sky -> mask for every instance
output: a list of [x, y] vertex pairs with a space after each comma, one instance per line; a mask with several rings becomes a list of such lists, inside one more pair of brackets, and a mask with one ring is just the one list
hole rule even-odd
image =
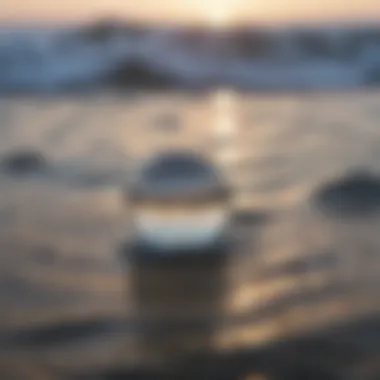
[[0, 0], [0, 19], [4, 21], [44, 21], [48, 22], [63, 21], [80, 21], [103, 17], [116, 16], [120, 18], [136, 19], [142, 21], [163, 21], [185, 23], [200, 23], [224, 25], [233, 23], [272, 22], [281, 21], [336, 20], [354, 20], [380, 18], [380, 0], [320, 0], [316, 1], [298, 0], [63, 0]]

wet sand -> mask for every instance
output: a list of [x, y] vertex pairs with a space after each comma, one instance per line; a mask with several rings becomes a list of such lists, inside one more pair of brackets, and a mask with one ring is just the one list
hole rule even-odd
[[[321, 189], [357, 170], [365, 170], [380, 176], [380, 130], [378, 125], [380, 93], [280, 95], [276, 96], [234, 95], [234, 106], [218, 123], [234, 122], [232, 133], [225, 124], [220, 134], [235, 138], [227, 162], [215, 154], [225, 142], [215, 134], [215, 96], [190, 96], [178, 94], [124, 96], [100, 95], [78, 98], [17, 98], [0, 100], [0, 160], [15, 152], [35, 150], [43, 154], [47, 165], [22, 172], [1, 169], [0, 177], [0, 377], [6, 379], [70, 379], [108, 371], [136, 363], [133, 291], [126, 266], [121, 257], [121, 248], [126, 246], [131, 230], [130, 214], [123, 194], [142, 158], [158, 150], [176, 146], [196, 149], [219, 159], [235, 190], [235, 207], [238, 214], [236, 230], [236, 250], [228, 257], [223, 288], [223, 301], [211, 339], [214, 354], [222, 355], [243, 350], [278, 350], [278, 343], [327, 334], [337, 347], [334, 352], [342, 352], [342, 345], [350, 351], [335, 369], [343, 379], [347, 371], [355, 378], [374, 379], [379, 373], [380, 352], [378, 314], [379, 310], [380, 274], [379, 236], [380, 218], [378, 214], [336, 217], [320, 206]], [[294, 359], [308, 352], [295, 344], [285, 351]], [[207, 318], [206, 309], [190, 311], [194, 317]], [[321, 349], [324, 362], [333, 356]], [[372, 194], [371, 198], [375, 209], [379, 198]], [[164, 119], [171, 113], [169, 129]]]

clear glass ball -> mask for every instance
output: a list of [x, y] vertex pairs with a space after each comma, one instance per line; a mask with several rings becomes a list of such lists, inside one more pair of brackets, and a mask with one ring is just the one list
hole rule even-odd
[[135, 238], [146, 246], [164, 253], [198, 250], [220, 244], [221, 240], [225, 238], [228, 231], [230, 216], [229, 190], [226, 182], [216, 168], [206, 159], [191, 152], [172, 152], [157, 156], [147, 162], [143, 167], [131, 195]]

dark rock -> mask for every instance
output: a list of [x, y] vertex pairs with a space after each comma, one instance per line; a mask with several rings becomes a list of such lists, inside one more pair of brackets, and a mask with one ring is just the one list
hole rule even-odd
[[264, 30], [251, 30], [243, 28], [222, 33], [217, 37], [218, 55], [228, 58], [232, 56], [241, 59], [268, 59], [274, 52], [275, 43], [273, 36], [268, 32]]
[[109, 81], [111, 85], [117, 88], [145, 88], [160, 89], [171, 88], [175, 86], [175, 80], [168, 74], [160, 72], [142, 61], [137, 59], [135, 60], [128, 60], [122, 63], [110, 74]]
[[186, 51], [190, 51], [194, 52], [204, 50], [205, 46], [211, 35], [209, 31], [202, 29], [192, 28], [180, 30], [176, 31], [176, 36], [174, 36], [174, 44], [182, 49], [185, 49]]
[[319, 209], [325, 213], [337, 217], [364, 217], [376, 215], [380, 210], [380, 178], [364, 171], [360, 171], [325, 185], [315, 193], [314, 199]]
[[1, 162], [2, 168], [6, 171], [13, 174], [25, 174], [39, 172], [47, 167], [47, 162], [45, 158], [41, 153], [34, 151], [19, 151], [11, 153], [3, 158]]
[[274, 46], [272, 37], [264, 31], [255, 30], [257, 31], [241, 31], [236, 34], [233, 38], [233, 46], [235, 46], [237, 56], [244, 58], [253, 58], [260, 59], [269, 58], [273, 51]]

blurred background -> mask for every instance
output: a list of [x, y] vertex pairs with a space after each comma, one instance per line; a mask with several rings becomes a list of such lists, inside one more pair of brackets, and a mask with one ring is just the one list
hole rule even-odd
[[359, 4], [330, 3], [325, 0], [311, 6], [295, 0], [282, 4], [275, 0], [263, 3], [244, 0], [233, 2], [228, 0], [188, 1], [167, 0], [159, 4], [148, 0], [125, 4], [118, 1], [83, 2], [79, 5], [72, 0], [49, 7], [37, 0], [24, 3], [15, 3], [8, 0], [2, 3], [0, 38], [0, 91], [5, 92], [54, 92], [115, 87], [119, 89], [148, 87], [161, 88], [186, 88], [225, 85], [252, 90], [291, 90], [356, 89], [363, 86], [376, 86], [379, 82], [379, 29], [376, 18], [379, 12], [376, 2], [367, 0]]
[[[135, 318], [136, 306], [152, 322], [170, 314], [176, 321], [186, 317], [198, 321], [185, 335], [184, 343], [201, 355], [201, 347], [208, 346], [210, 358], [196, 361], [178, 378], [232, 380], [329, 379], [376, 380], [380, 378], [379, 276], [380, 272], [380, 127], [380, 4], [374, 0], [352, 2], [322, 0], [313, 3], [296, 0], [156, 0], [115, 0], [47, 2], [40, 0], [0, 0], [0, 378], [5, 380], [134, 379], [133, 369], [146, 369], [160, 351], [175, 354], [178, 341], [163, 328], [146, 339], [152, 350], [140, 350]], [[201, 278], [215, 287], [206, 292], [192, 290], [191, 281], [165, 305], [142, 295], [145, 284], [164, 284], [168, 292], [184, 279], [170, 270], [160, 277], [129, 266], [121, 257], [132, 238], [133, 226], [131, 206], [125, 197], [142, 163], [156, 153], [174, 149], [193, 152], [211, 159], [229, 182], [232, 192], [235, 244], [222, 270], [194, 272], [194, 285]]]

